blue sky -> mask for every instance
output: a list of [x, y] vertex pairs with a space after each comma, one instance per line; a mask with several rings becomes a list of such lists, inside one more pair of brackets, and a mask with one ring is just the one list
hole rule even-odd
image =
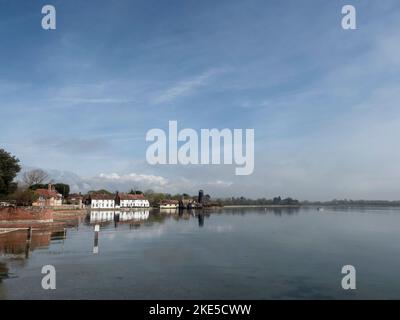
[[[322, 200], [335, 198], [400, 199], [400, 151], [397, 147], [400, 135], [400, 4], [397, 0], [367, 1], [306, 0], [302, 1], [190, 1], [186, 0], [156, 1], [8, 1], [0, 0], [0, 109], [1, 115], [0, 146], [18, 156], [24, 166], [72, 172], [93, 187], [101, 186], [123, 190], [131, 186], [176, 192], [194, 192], [201, 187], [218, 196], [241, 195], [256, 197], [290, 196], [302, 199]], [[169, 120], [177, 120], [180, 128], [255, 128], [255, 170], [251, 176], [235, 176], [231, 166], [148, 166], [145, 160], [147, 130], [154, 128], [167, 128]], [[45, 32], [41, 27], [41, 7], [46, 4], [55, 5], [57, 12], [57, 30]], [[357, 30], [346, 31], [341, 28], [341, 9], [344, 4], [353, 4], [357, 10]]]

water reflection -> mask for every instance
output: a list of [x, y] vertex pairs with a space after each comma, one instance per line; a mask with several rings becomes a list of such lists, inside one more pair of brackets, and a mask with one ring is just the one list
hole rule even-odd
[[66, 239], [66, 229], [62, 228], [58, 230], [50, 230], [32, 229], [20, 230], [9, 232], [0, 236], [0, 255], [8, 257], [17, 258], [29, 258], [30, 253], [34, 250], [40, 248], [47, 248], [50, 244], [52, 240]]
[[[277, 216], [298, 214], [302, 208], [298, 207], [255, 207], [250, 209], [252, 210], [250, 211], [260, 214], [271, 214], [271, 213]], [[249, 212], [249, 208], [242, 208], [238, 207], [236, 208], [226, 208], [219, 212], [226, 214], [238, 215], [237, 214], [243, 215], [247, 214]]]
[[[76, 218], [72, 221], [67, 221], [61, 225], [52, 227], [48, 230], [44, 229], [39, 229], [15, 231], [0, 235], [0, 255], [28, 258], [31, 252], [38, 248], [47, 248], [52, 243], [64, 242], [67, 238], [67, 230], [72, 228], [79, 229], [79, 224], [84, 221], [86, 225], [98, 225], [105, 228], [108, 224], [113, 223], [115, 228], [119, 227], [127, 226], [131, 229], [135, 229], [140, 227], [144, 224], [151, 226], [155, 223], [165, 223], [166, 220], [173, 219], [177, 221], [195, 219], [197, 220], [198, 227], [202, 228], [208, 223], [207, 220], [211, 217], [211, 212], [206, 210], [183, 210], [175, 209], [151, 210], [137, 209], [129, 211], [120, 211], [116, 210], [110, 211], [104, 211], [96, 210], [88, 211], [85, 219]], [[260, 214], [289, 215], [297, 214], [300, 208], [252, 208], [251, 211]], [[247, 208], [227, 208], [222, 210], [216, 210], [212, 211], [213, 215], [225, 214], [232, 215], [244, 215], [249, 212]], [[98, 247], [98, 236], [95, 245], [93, 246]]]
[[7, 279], [9, 276], [9, 270], [6, 264], [0, 262], [0, 283], [1, 283], [3, 279]]
[[198, 217], [198, 223], [199, 227], [203, 227], [204, 225], [204, 214], [199, 214]]
[[116, 229], [120, 224], [128, 224], [131, 228], [140, 226], [141, 223], [149, 219], [150, 214], [150, 210], [142, 210], [122, 211], [118, 210], [114, 211], [107, 211], [93, 210], [88, 212], [86, 222], [90, 225], [95, 224], [94, 231], [93, 254], [99, 254], [99, 238], [100, 226], [105, 226], [113, 221]]
[[[361, 267], [365, 273], [363, 285], [357, 292], [356, 298], [384, 297], [382, 298], [400, 297], [398, 273], [400, 258], [397, 244], [400, 240], [399, 226], [400, 222], [399, 208], [394, 215], [391, 208], [381, 213], [371, 208], [371, 214], [353, 210], [351, 215], [327, 209], [322, 213], [315, 208], [304, 209], [290, 208], [226, 208], [222, 210], [172, 210], [102, 211], [84, 212], [79, 219], [79, 229], [72, 225], [66, 229], [33, 230], [30, 242], [26, 230], [0, 235], [0, 297], [24, 299], [47, 298], [48, 294], [41, 289], [41, 267], [46, 264], [54, 264], [66, 280], [62, 290], [56, 290], [52, 297], [63, 299], [75, 298], [104, 299], [116, 298], [143, 299], [188, 298], [237, 299], [245, 297], [250, 299], [335, 298], [352, 298], [348, 293], [341, 290], [341, 266], [349, 261], [343, 258], [351, 256], [351, 262]], [[380, 272], [380, 261], [388, 261], [385, 272]], [[76, 282], [82, 290], [76, 290]]]
[[136, 210], [132, 211], [90, 211], [88, 214], [89, 224], [94, 224], [104, 222], [109, 222], [113, 221], [115, 222], [138, 221], [143, 221], [148, 219], [150, 214], [150, 210]]
[[[4, 257], [8, 259], [18, 260], [22, 263], [29, 258], [32, 252], [38, 249], [48, 249], [51, 244], [64, 244], [68, 235], [68, 229], [78, 231], [80, 226], [93, 228], [92, 253], [98, 255], [102, 229], [108, 229], [112, 226], [123, 229], [135, 229], [143, 227], [150, 228], [155, 224], [165, 224], [168, 220], [183, 221], [194, 220], [199, 228], [204, 228], [208, 223], [212, 222], [211, 215], [244, 215], [249, 212], [246, 208], [229, 208], [227, 209], [210, 211], [195, 209], [188, 210], [170, 209], [157, 210], [141, 209], [137, 209], [128, 211], [116, 210], [89, 210], [86, 215], [80, 217], [76, 217], [50, 227], [41, 229], [39, 228], [19, 230], [6, 233], [0, 235], [0, 258]], [[251, 211], [260, 214], [273, 214], [279, 216], [284, 214], [289, 215], [298, 214], [299, 208], [255, 208]], [[0, 281], [5, 278], [8, 273], [8, 269], [5, 262], [0, 265]]]

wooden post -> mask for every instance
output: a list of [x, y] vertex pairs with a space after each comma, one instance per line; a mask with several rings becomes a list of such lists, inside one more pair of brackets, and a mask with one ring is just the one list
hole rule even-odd
[[27, 241], [31, 241], [32, 235], [32, 227], [30, 227], [28, 228]]
[[25, 250], [25, 258], [29, 258], [30, 250], [32, 235], [32, 227], [29, 227], [27, 230], [27, 238]]

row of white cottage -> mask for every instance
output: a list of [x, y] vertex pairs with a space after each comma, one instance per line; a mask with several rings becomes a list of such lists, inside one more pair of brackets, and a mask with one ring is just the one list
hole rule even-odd
[[94, 194], [89, 196], [90, 207], [94, 209], [125, 208], [146, 208], [150, 207], [149, 201], [144, 198], [143, 194], [117, 194], [116, 195], [100, 194]]

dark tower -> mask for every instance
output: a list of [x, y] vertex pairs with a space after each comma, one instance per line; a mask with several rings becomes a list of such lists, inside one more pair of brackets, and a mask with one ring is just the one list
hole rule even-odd
[[120, 192], [116, 191], [115, 200], [114, 198], [115, 202], [115, 205], [120, 205], [120, 198], [119, 193]]
[[199, 190], [198, 201], [199, 205], [200, 204], [203, 202], [203, 198], [204, 194], [203, 190]]

